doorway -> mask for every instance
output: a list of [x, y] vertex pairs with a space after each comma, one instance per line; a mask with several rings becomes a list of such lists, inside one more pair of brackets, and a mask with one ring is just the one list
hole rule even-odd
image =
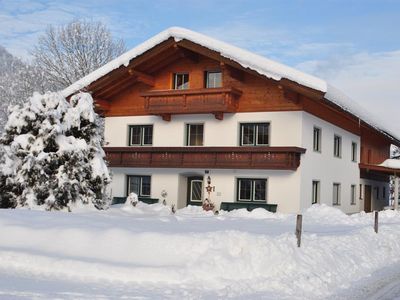
[[370, 212], [372, 211], [371, 198], [371, 193], [372, 189], [370, 185], [365, 185], [364, 192], [364, 211], [366, 212]]
[[187, 178], [187, 205], [198, 205], [198, 206], [202, 205], [203, 195], [203, 177], [201, 176], [193, 176]]

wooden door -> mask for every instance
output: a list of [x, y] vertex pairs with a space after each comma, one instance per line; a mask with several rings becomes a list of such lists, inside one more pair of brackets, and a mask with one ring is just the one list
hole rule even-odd
[[370, 212], [372, 211], [371, 198], [371, 192], [372, 190], [370, 185], [365, 185], [364, 192], [364, 211], [366, 212]]

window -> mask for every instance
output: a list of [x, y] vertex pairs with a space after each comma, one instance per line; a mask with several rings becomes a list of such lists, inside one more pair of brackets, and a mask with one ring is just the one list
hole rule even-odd
[[351, 157], [353, 162], [357, 162], [357, 143], [353, 142], [352, 143]]
[[174, 86], [173, 84], [174, 89], [179, 90], [188, 89], [189, 87], [189, 74], [187, 73], [175, 73], [174, 76]]
[[153, 125], [132, 125], [130, 126], [129, 127], [129, 146], [151, 146], [152, 144], [153, 132]]
[[222, 73], [219, 71], [209, 71], [205, 72], [205, 87], [208, 88], [217, 88], [222, 87]]
[[243, 146], [249, 146], [268, 145], [269, 143], [269, 123], [242, 123], [244, 124], [240, 124], [240, 145]]
[[359, 199], [362, 200], [363, 199], [362, 194], [362, 184], [359, 184]]
[[356, 185], [351, 185], [351, 203], [349, 204], [354, 205], [356, 204]]
[[321, 152], [321, 129], [317, 127], [314, 127], [313, 132], [313, 150], [317, 152]]
[[341, 185], [338, 183], [334, 183], [333, 186], [333, 199], [332, 204], [335, 205], [340, 205], [340, 201]]
[[312, 204], [315, 204], [320, 203], [320, 182], [318, 181], [312, 181]]
[[151, 183], [151, 177], [149, 176], [138, 176], [134, 175], [136, 176], [128, 176], [128, 196], [131, 192], [135, 193], [140, 197], [150, 197]]
[[267, 180], [265, 179], [238, 179], [237, 183], [238, 187], [238, 191], [237, 200], [240, 201], [255, 201], [266, 202], [267, 198]]
[[187, 124], [186, 127], [186, 133], [187, 131], [186, 138], [186, 145], [189, 146], [203, 146], [203, 137], [204, 125], [202, 124]]
[[341, 153], [342, 141], [341, 137], [337, 135], [334, 135], [334, 155], [335, 157], [339, 157], [339, 158], [341, 157]]

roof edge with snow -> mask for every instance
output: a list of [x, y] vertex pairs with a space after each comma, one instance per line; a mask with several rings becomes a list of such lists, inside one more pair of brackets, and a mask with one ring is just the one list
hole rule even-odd
[[380, 120], [379, 122], [354, 101], [344, 94], [330, 85], [324, 80], [271, 60], [251, 52], [187, 29], [178, 27], [171, 27], [161, 32], [134, 48], [130, 50], [74, 83], [62, 91], [63, 96], [67, 97], [90, 85], [92, 83], [116, 69], [122, 66], [128, 66], [131, 60], [141, 55], [161, 43], [171, 38], [176, 39], [174, 41], [187, 40], [219, 53], [223, 57], [233, 60], [245, 68], [248, 68], [268, 78], [278, 81], [284, 78], [292, 81], [304, 86], [324, 93], [325, 99], [337, 105], [343, 109], [371, 126], [386, 136], [400, 145], [400, 138], [391, 131], [388, 127], [383, 125], [384, 121]]

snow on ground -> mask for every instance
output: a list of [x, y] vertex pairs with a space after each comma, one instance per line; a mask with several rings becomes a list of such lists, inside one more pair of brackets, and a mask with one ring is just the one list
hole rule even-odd
[[256, 299], [317, 299], [330, 297], [351, 287], [353, 282], [360, 280], [381, 269], [400, 262], [400, 212], [388, 211], [380, 213], [379, 235], [373, 231], [373, 215], [364, 213], [348, 216], [336, 209], [326, 206], [314, 206], [304, 212], [302, 247], [297, 249], [294, 233], [296, 215], [273, 214], [264, 210], [223, 212], [216, 216], [197, 207], [189, 207], [179, 210], [173, 215], [168, 207], [159, 204], [147, 205], [140, 202], [136, 207], [117, 205], [106, 211], [80, 210], [74, 213], [25, 210], [0, 210], [0, 299], [205, 299], [223, 298]]

